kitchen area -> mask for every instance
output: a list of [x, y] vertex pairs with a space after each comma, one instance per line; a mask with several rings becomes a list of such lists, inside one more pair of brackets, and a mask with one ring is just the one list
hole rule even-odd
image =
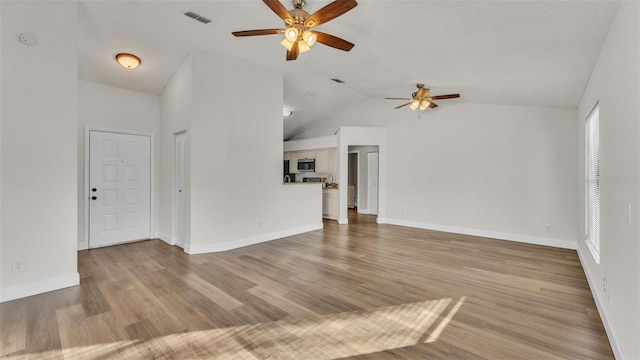
[[[336, 170], [336, 147], [327, 147], [307, 148], [310, 146], [332, 145], [330, 136], [324, 143], [310, 144], [299, 144], [300, 141], [291, 141], [285, 142], [283, 168], [283, 184], [288, 186], [321, 184], [322, 188], [322, 216], [326, 219], [338, 220], [339, 216], [339, 189], [340, 185], [337, 181]], [[348, 183], [348, 201], [349, 207], [355, 207], [355, 186]], [[295, 148], [308, 147], [305, 149], [297, 149]]]

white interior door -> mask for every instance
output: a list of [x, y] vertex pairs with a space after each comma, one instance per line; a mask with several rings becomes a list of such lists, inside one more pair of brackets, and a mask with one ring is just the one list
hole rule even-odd
[[181, 133], [176, 135], [175, 155], [176, 161], [175, 167], [176, 169], [175, 188], [176, 210], [176, 230], [174, 236], [174, 240], [176, 244], [184, 248], [186, 235], [186, 205], [185, 201], [186, 193], [186, 174], [185, 169], [186, 159], [185, 155], [186, 143], [186, 133]]
[[368, 167], [368, 187], [367, 191], [368, 195], [368, 210], [369, 214], [378, 214], [378, 152], [372, 153], [367, 153]]
[[113, 133], [98, 131], [89, 131], [89, 247], [101, 247], [130, 241], [150, 238], [151, 227], [151, 145], [150, 136]]

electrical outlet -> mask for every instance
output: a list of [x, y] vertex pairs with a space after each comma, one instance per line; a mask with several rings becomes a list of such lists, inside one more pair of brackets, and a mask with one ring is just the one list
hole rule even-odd
[[611, 290], [608, 284], [608, 281], [606, 277], [603, 277], [603, 292], [605, 296], [609, 299], [609, 302], [611, 302], [610, 298], [611, 296]]
[[22, 260], [18, 260], [13, 262], [12, 271], [14, 273], [23, 272], [24, 270], [24, 263]]
[[553, 225], [551, 224], [547, 224], [547, 226], [546, 231], [548, 232], [552, 232], [553, 230]]

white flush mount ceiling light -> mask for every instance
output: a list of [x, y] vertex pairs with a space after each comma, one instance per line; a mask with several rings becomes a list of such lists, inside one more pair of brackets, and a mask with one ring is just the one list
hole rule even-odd
[[115, 57], [119, 64], [124, 67], [129, 69], [133, 69], [139, 66], [141, 62], [140, 58], [135, 55], [127, 53], [119, 53]]
[[283, 117], [290, 117], [292, 114], [293, 113], [292, 110], [285, 108], [283, 108]]

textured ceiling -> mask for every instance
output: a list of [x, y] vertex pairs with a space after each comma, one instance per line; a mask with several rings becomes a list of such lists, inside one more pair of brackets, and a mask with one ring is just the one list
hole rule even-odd
[[[361, 0], [356, 8], [338, 18], [320, 26], [318, 30], [338, 36], [356, 44], [352, 51], [347, 53], [318, 44], [309, 52], [300, 55], [297, 61], [287, 62], [279, 35], [236, 38], [229, 33], [240, 30], [282, 27], [282, 22], [262, 1], [97, 1], [85, 0], [80, 2], [79, 79], [150, 93], [159, 94], [188, 53], [194, 51], [212, 51], [229, 53], [284, 73], [284, 105], [294, 110], [294, 116], [285, 120], [285, 139], [293, 137], [318, 121], [327, 119], [369, 98], [405, 97], [415, 90], [415, 83], [424, 83], [435, 94], [455, 92], [463, 95], [460, 99], [447, 101], [564, 107], [576, 107], [617, 7], [617, 1], [518, 1], [514, 0], [436, 1], [383, 1]], [[112, 60], [115, 53], [131, 51], [143, 59], [143, 64], [135, 71], [125, 71]], [[213, 20], [206, 25], [182, 15], [187, 9]], [[331, 1], [308, 0], [306, 10], [312, 13]], [[334, 83], [330, 78], [340, 78], [345, 84]], [[290, 2], [282, 1], [287, 8], [291, 8]]]

